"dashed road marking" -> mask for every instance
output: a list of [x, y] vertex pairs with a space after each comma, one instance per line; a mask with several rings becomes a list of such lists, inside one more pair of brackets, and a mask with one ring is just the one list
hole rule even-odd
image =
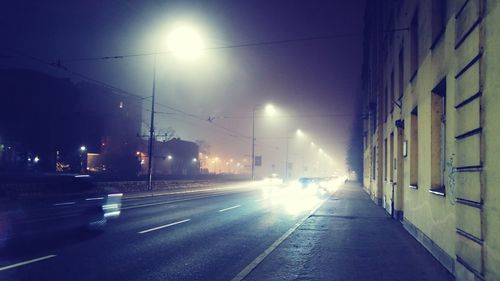
[[73, 205], [77, 203], [75, 202], [65, 202], [61, 203], [56, 203], [52, 205], [54, 206], [58, 206]]
[[2, 271], [18, 267], [29, 264], [41, 261], [55, 257], [57, 256], [55, 255], [50, 255], [46, 256], [30, 260], [22, 262], [3, 267], [0, 268], [0, 271]]
[[180, 224], [190, 221], [190, 219], [187, 219], [179, 221], [164, 225], [149, 229], [138, 232], [140, 234], [142, 234], [157, 230], [169, 227]]
[[233, 209], [241, 207], [241, 205], [236, 205], [231, 207], [230, 207], [219, 210], [217, 211], [219, 212], [223, 212]]

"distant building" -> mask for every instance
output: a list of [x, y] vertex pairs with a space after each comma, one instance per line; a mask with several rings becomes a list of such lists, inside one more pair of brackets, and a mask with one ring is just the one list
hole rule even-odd
[[[164, 142], [156, 141], [154, 145], [154, 150], [153, 172], [155, 176], [167, 176], [172, 175], [179, 176], [196, 175], [200, 174], [199, 146], [195, 142], [185, 141], [179, 138], [175, 138]], [[136, 154], [142, 164], [141, 174], [147, 174], [148, 168], [148, 164], [147, 141], [144, 141], [142, 147], [143, 147], [142, 151], [137, 151]]]
[[499, 206], [500, 158], [500, 93], [500, 2], [496, 0], [417, 0], [397, 1], [369, 0], [366, 11], [363, 76], [364, 104], [364, 186], [374, 201], [382, 206], [396, 219], [401, 220], [408, 231], [413, 235], [459, 280], [500, 280], [500, 210]]
[[[77, 158], [80, 145], [77, 134], [73, 130], [76, 120], [75, 115], [77, 111], [76, 104], [78, 94], [72, 82], [68, 79], [55, 78], [45, 74], [28, 70], [0, 70], [0, 170], [41, 170], [48, 171], [55, 170], [56, 164], [56, 151], [64, 149], [71, 149], [66, 147], [69, 143], [74, 143], [75, 158]], [[40, 160], [36, 163], [32, 162], [35, 157]]]
[[84, 82], [80, 82], [75, 85], [80, 93], [80, 98], [78, 103], [81, 114], [78, 119], [81, 120], [80, 129], [82, 133], [83, 142], [89, 145], [88, 151], [90, 156], [94, 158], [96, 162], [91, 162], [87, 161], [88, 164], [97, 164], [88, 167], [90, 171], [97, 172], [104, 172], [110, 174], [116, 174], [137, 175], [140, 170], [140, 164], [137, 158], [136, 152], [140, 146], [141, 140], [138, 134], [141, 130], [142, 108], [142, 101], [135, 97], [119, 95], [111, 90], [101, 86]]
[[[84, 82], [74, 83], [70, 80], [53, 77], [42, 73], [30, 70], [0, 70], [0, 171], [19, 170], [62, 171], [85, 172], [91, 168], [101, 172], [125, 173], [136, 172], [140, 168], [135, 155], [140, 140], [137, 136], [141, 127], [142, 101], [137, 98], [120, 95], [104, 87]], [[88, 167], [86, 162], [90, 159], [94, 166]]]

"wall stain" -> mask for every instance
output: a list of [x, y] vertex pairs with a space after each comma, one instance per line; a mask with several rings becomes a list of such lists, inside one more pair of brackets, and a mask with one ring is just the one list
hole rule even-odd
[[446, 174], [448, 175], [447, 179], [447, 183], [448, 191], [449, 196], [447, 196], [451, 204], [454, 205], [456, 201], [456, 174], [457, 170], [455, 166], [454, 165], [454, 158], [455, 154], [453, 153], [449, 159], [446, 164]]

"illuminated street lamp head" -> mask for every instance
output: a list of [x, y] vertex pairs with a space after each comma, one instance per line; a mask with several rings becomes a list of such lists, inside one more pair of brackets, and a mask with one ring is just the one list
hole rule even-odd
[[179, 24], [173, 30], [169, 35], [167, 39], [168, 49], [172, 52], [178, 57], [182, 59], [189, 60], [194, 60], [200, 57], [202, 53], [204, 46], [202, 39], [198, 32], [193, 28], [187, 25]]
[[167, 158], [168, 160], [172, 160], [173, 156], [172, 158], [172, 155], [168, 155]]
[[82, 146], [79, 148], [81, 149], [79, 150], [83, 152], [87, 150], [86, 146]]
[[297, 136], [301, 137], [302, 135], [303, 137], [303, 132], [299, 129], [298, 128], [296, 132]]
[[192, 159], [193, 162], [197, 162], [198, 160], [195, 158]]
[[276, 108], [271, 104], [267, 104], [265, 107], [266, 114], [270, 116], [274, 116], [276, 113]]

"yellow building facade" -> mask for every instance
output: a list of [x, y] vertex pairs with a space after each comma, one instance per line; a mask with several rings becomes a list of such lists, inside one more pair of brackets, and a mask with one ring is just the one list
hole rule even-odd
[[366, 13], [363, 74], [364, 110], [364, 172], [363, 185], [374, 201], [385, 209], [392, 217], [401, 221], [405, 228], [443, 264], [459, 280], [500, 280], [500, 28], [500, 0], [409, 0], [401, 1], [369, 0]]

